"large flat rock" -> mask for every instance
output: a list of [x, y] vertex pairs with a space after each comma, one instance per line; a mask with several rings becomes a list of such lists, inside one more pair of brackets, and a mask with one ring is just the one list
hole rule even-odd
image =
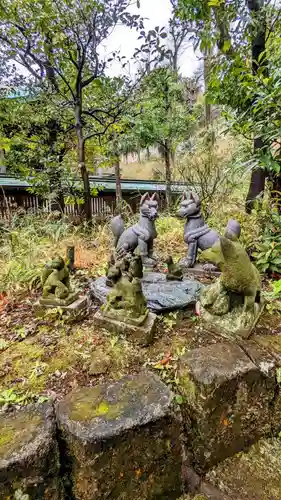
[[63, 499], [59, 477], [59, 455], [56, 437], [56, 428], [53, 408], [47, 404], [37, 407], [24, 408], [14, 413], [2, 414], [0, 420], [0, 499], [18, 498], [21, 490], [22, 495], [28, 495], [29, 500], [58, 500]]
[[203, 472], [213, 465], [243, 449], [263, 436], [270, 434], [271, 430], [272, 406], [276, 393], [275, 373], [266, 357], [264, 363], [264, 370], [257, 364], [257, 352], [252, 349], [253, 361], [238, 345], [228, 342], [224, 342], [192, 350], [186, 353], [181, 360], [179, 369], [180, 389], [185, 398], [185, 403], [182, 407], [183, 414], [187, 427], [187, 432], [190, 438], [188, 442], [198, 471]]
[[129, 376], [115, 383], [104, 384], [93, 388], [81, 388], [71, 393], [57, 405], [57, 420], [66, 453], [65, 462], [72, 464], [69, 471], [73, 487], [72, 493], [77, 500], [89, 500], [109, 498], [118, 498], [126, 500], [167, 499], [177, 499], [181, 493], [181, 450], [180, 439], [181, 425], [174, 411], [173, 393], [156, 377], [148, 372], [135, 376]]
[[[166, 281], [166, 274], [154, 272], [145, 273], [142, 282], [143, 292], [147, 300], [149, 309], [153, 312], [158, 314], [180, 309], [194, 308], [203, 286], [200, 282], [193, 280], [189, 280], [185, 278], [181, 281]], [[107, 294], [110, 288], [106, 286], [106, 277], [101, 277], [90, 283], [91, 296], [99, 300], [101, 303], [105, 303]]]
[[224, 495], [230, 500], [281, 500], [281, 444], [280, 439], [272, 439], [262, 440], [252, 446], [247, 453], [240, 453], [224, 461], [208, 473], [207, 478], [213, 485], [219, 486]]

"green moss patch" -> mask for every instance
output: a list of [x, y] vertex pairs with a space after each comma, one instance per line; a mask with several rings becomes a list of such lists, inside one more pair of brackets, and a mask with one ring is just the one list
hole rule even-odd
[[67, 402], [69, 405], [69, 416], [71, 420], [78, 421], [89, 421], [98, 417], [102, 417], [107, 420], [113, 420], [121, 415], [125, 406], [123, 402], [112, 403], [105, 399], [105, 397], [101, 394], [99, 386], [96, 388], [85, 388], [71, 394]]
[[26, 444], [33, 441], [38, 431], [38, 427], [42, 422], [42, 418], [38, 415], [34, 415], [18, 414], [15, 416], [9, 416], [5, 417], [4, 421], [1, 419], [0, 452], [0, 457], [5, 457], [6, 455], [10, 455], [14, 452], [21, 449]]

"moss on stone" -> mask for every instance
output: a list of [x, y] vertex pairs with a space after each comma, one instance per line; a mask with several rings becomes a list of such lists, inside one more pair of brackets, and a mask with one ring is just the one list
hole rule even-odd
[[179, 384], [180, 390], [184, 395], [189, 403], [193, 403], [196, 399], [196, 387], [195, 383], [191, 380], [190, 376], [186, 373], [181, 373], [179, 379]]
[[[45, 347], [41, 342], [41, 335], [26, 339], [24, 341], [15, 343], [2, 353], [0, 357], [0, 373], [6, 373], [1, 380], [0, 391], [6, 389], [13, 383], [13, 388], [18, 391], [28, 391], [33, 394], [39, 393], [46, 389], [48, 381], [49, 375], [57, 371], [65, 371], [76, 366], [80, 359], [79, 351], [72, 346], [79, 344], [84, 333], [78, 330], [71, 335], [71, 338], [63, 332], [59, 338], [56, 337], [56, 344], [50, 354], [50, 347]], [[39, 367], [40, 375], [36, 372]], [[47, 336], [52, 335], [48, 331]], [[5, 370], [8, 365], [9, 370]], [[19, 381], [14, 383], [15, 379]]]
[[0, 450], [0, 457], [5, 457], [7, 453], [10, 455], [17, 450], [20, 450], [22, 446], [26, 445], [29, 442], [33, 441], [38, 429], [38, 427], [42, 422], [42, 418], [38, 415], [32, 415], [28, 414], [28, 415], [20, 413], [15, 416], [7, 416], [1, 423]]
[[115, 403], [110, 402], [101, 394], [99, 386], [95, 388], [85, 388], [76, 393], [71, 395], [71, 401], [69, 401], [70, 409], [69, 415], [71, 420], [78, 421], [89, 421], [98, 417], [102, 417], [107, 420], [113, 420], [121, 415], [125, 407], [124, 401]]

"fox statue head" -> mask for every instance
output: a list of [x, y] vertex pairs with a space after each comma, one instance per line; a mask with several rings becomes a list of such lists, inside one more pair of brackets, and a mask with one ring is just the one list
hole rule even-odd
[[140, 201], [140, 212], [142, 216], [147, 218], [152, 221], [156, 220], [158, 216], [158, 198], [157, 193], [155, 193], [150, 197], [148, 193], [145, 193], [142, 197]]
[[200, 213], [201, 209], [201, 203], [199, 198], [196, 194], [190, 193], [190, 197], [188, 199], [186, 191], [184, 192], [180, 206], [180, 207], [177, 214], [179, 218], [187, 218], [187, 220], [190, 216], [194, 216]]

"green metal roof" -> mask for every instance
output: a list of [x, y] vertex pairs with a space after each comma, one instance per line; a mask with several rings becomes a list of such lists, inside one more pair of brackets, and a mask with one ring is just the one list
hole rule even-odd
[[[144, 191], [152, 192], [159, 191], [166, 192], [166, 187], [164, 183], [158, 181], [122, 179], [121, 184], [122, 191], [137, 192], [146, 192]], [[15, 178], [4, 174], [0, 174], [0, 187], [6, 188], [24, 189], [29, 187], [33, 184], [25, 180]], [[92, 176], [90, 176], [90, 184], [92, 188], [96, 187], [105, 192], [115, 192], [116, 188], [116, 183], [114, 178], [103, 178]], [[187, 184], [175, 182], [171, 185], [171, 190], [175, 193], [181, 193], [188, 188]]]

